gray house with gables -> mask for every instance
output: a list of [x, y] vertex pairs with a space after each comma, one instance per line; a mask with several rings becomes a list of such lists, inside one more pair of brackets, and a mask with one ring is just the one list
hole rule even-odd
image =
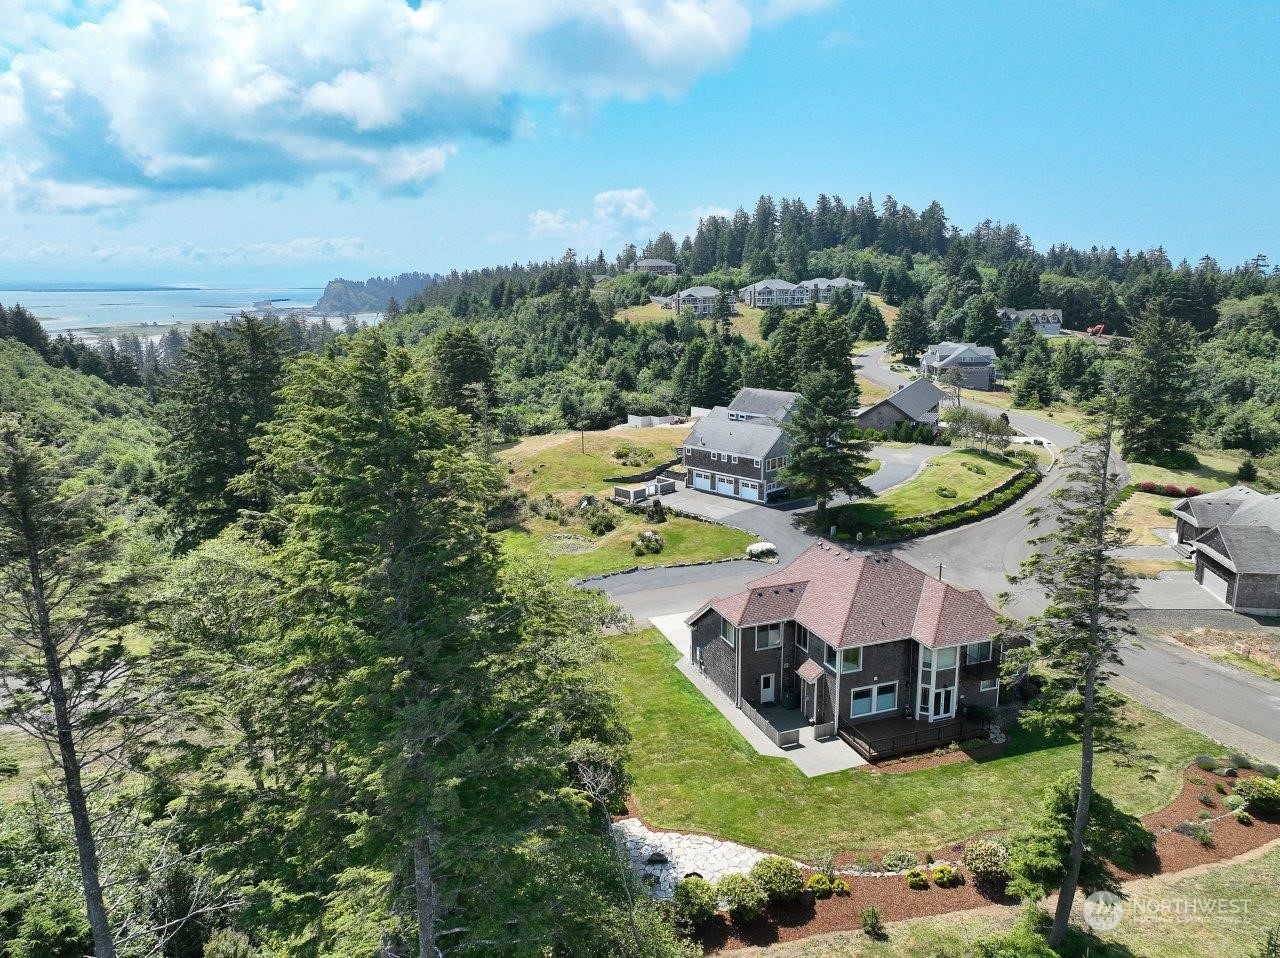
[[1195, 580], [1211, 594], [1237, 612], [1268, 616], [1280, 615], [1280, 496], [1263, 494], [1244, 485], [1179, 500], [1171, 510], [1177, 522], [1176, 539], [1178, 546], [1190, 552], [1195, 560]]
[[701, 417], [686, 439], [681, 458], [686, 472], [686, 486], [724, 496], [762, 503], [782, 489], [776, 475], [789, 462], [790, 439], [783, 428], [799, 395], [794, 392], [743, 388], [727, 407], [715, 407]]
[[1000, 697], [998, 625], [996, 615], [979, 594], [931, 577], [889, 553], [853, 553], [823, 542], [808, 549], [786, 568], [753, 581], [740, 594], [710, 599], [686, 620], [691, 630], [690, 660], [739, 708], [766, 715], [772, 708], [797, 709], [807, 723], [832, 726], [837, 734], [866, 757], [878, 757], [983, 734], [970, 719], [975, 706], [995, 707]]

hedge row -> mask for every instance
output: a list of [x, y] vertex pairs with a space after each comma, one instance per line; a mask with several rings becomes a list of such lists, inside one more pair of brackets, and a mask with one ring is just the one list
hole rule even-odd
[[[896, 519], [879, 528], [863, 531], [867, 538], [874, 542], [893, 542], [929, 535], [952, 528], [982, 520], [1006, 508], [1024, 495], [1039, 482], [1043, 475], [1036, 469], [1028, 469], [1019, 472], [984, 495], [959, 505], [925, 515]], [[837, 537], [846, 541], [852, 537], [851, 533], [843, 532]]]
[[1136, 484], [1137, 491], [1174, 498], [1188, 498], [1203, 495], [1203, 490], [1193, 485], [1181, 487], [1173, 483], [1160, 484], [1150, 480], [1146, 480]]

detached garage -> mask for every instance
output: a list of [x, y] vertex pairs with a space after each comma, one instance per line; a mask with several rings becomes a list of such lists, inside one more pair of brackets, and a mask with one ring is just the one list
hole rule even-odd
[[1194, 540], [1196, 579], [1205, 590], [1237, 612], [1268, 616], [1280, 615], [1280, 530], [1267, 525], [1228, 524], [1215, 527]]
[[1226, 604], [1229, 586], [1228, 578], [1202, 561], [1199, 565], [1200, 584], [1212, 595]]

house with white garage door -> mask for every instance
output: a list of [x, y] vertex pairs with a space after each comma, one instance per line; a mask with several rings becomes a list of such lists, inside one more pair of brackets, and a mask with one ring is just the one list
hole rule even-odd
[[1195, 560], [1195, 579], [1205, 589], [1237, 612], [1268, 616], [1280, 615], [1280, 496], [1263, 494], [1243, 485], [1187, 498], [1176, 503], [1172, 510], [1177, 522], [1177, 544], [1190, 550]]
[[776, 475], [789, 461], [790, 439], [783, 428], [800, 394], [792, 392], [758, 389], [742, 389], [727, 407], [717, 406], [701, 417], [690, 433], [681, 454], [687, 475], [686, 485], [695, 489], [744, 500], [762, 502], [782, 489]]

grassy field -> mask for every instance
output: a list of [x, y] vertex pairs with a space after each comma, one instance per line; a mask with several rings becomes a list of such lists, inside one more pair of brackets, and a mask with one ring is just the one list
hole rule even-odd
[[1046, 420], [1078, 432], [1087, 419], [1080, 409], [1071, 405], [1059, 402], [1043, 408], [1033, 409], [1015, 406], [1011, 392], [961, 389], [962, 396], [967, 400], [1021, 413], [1034, 418]]
[[[1002, 830], [1026, 820], [1047, 782], [1077, 766], [1079, 745], [1049, 740], [1017, 728], [1001, 757], [896, 775], [853, 770], [807, 779], [789, 760], [760, 756], [697, 689], [674, 668], [677, 651], [657, 630], [650, 630], [613, 639], [625, 720], [633, 736], [631, 769], [636, 801], [645, 820], [657, 828], [706, 832], [785, 855], [811, 860], [828, 850], [902, 848], [925, 852], [988, 830]], [[1155, 773], [1144, 780], [1144, 768], [1122, 767], [1106, 756], [1098, 763], [1098, 788], [1130, 812], [1145, 813], [1166, 805], [1180, 788], [1180, 771], [1195, 755], [1220, 749], [1201, 736], [1136, 704], [1129, 706], [1129, 722]]]
[[[602, 536], [593, 536], [573, 514], [566, 524], [528, 513], [518, 525], [498, 534], [505, 554], [536, 560], [571, 578], [614, 572], [639, 565], [654, 566], [741, 556], [755, 538], [743, 532], [673, 515], [664, 523], [653, 525], [642, 518], [618, 510], [619, 527]], [[549, 494], [573, 506], [584, 493], [602, 497], [609, 492], [608, 477], [636, 474], [675, 457], [675, 450], [688, 434], [688, 426], [560, 434], [532, 437], [499, 452], [513, 484], [537, 499]], [[630, 543], [643, 530], [656, 530], [666, 542], [662, 552], [636, 557]], [[653, 457], [642, 466], [626, 466], [613, 453], [625, 445], [647, 449]]]
[[[562, 526], [547, 519], [530, 516], [518, 527], [498, 533], [503, 554], [544, 562], [555, 571], [570, 578], [581, 578], [641, 566], [646, 567], [744, 556], [746, 547], [757, 538], [741, 531], [672, 515], [665, 523], [651, 524], [638, 517], [623, 513], [619, 527], [597, 539], [581, 525]], [[634, 556], [631, 543], [638, 533], [646, 530], [656, 531], [664, 538], [665, 545], [661, 553]]]
[[[1206, 492], [1222, 489], [1235, 484], [1236, 470], [1246, 457], [1243, 452], [1218, 450], [1190, 450], [1187, 464], [1171, 467], [1141, 463], [1129, 463], [1130, 469], [1134, 482], [1151, 481], [1161, 484], [1172, 483], [1181, 487], [1193, 485]], [[1278, 480], [1267, 469], [1259, 468], [1259, 482], [1249, 483], [1259, 488], [1266, 488]]]
[[868, 298], [881, 312], [884, 317], [887, 324], [892, 325], [896, 320], [899, 313], [899, 307], [888, 305], [879, 294], [868, 294]]
[[1130, 542], [1134, 545], [1165, 545], [1165, 541], [1151, 530], [1158, 529], [1174, 529], [1177, 519], [1160, 514], [1159, 509], [1169, 509], [1175, 500], [1155, 494], [1138, 492], [1129, 497], [1117, 510], [1116, 515], [1121, 524], [1130, 529]]
[[[737, 303], [735, 307], [735, 314], [731, 319], [733, 331], [754, 342], [762, 342], [759, 329], [763, 310]], [[648, 303], [643, 305], [624, 308], [617, 312], [615, 318], [621, 321], [634, 322], [660, 322], [676, 318], [674, 311], [653, 303]]]
[[[891, 520], [921, 515], [968, 501], [989, 491], [1013, 475], [1020, 466], [1002, 458], [975, 450], [964, 449], [949, 452], [929, 462], [920, 474], [880, 496], [855, 502], [840, 508], [850, 514], [858, 528], [875, 528]], [[950, 490], [955, 494], [949, 497], [938, 494], [939, 489]]]
[[[1131, 905], [1118, 928], [1086, 941], [1090, 958], [1164, 958], [1173, 954], [1186, 958], [1217, 958], [1222, 955], [1256, 955], [1268, 930], [1280, 919], [1280, 891], [1274, 877], [1280, 873], [1280, 848], [1245, 861], [1223, 862], [1195, 874], [1137, 881], [1128, 887], [1133, 901], [1168, 903], [1169, 916], [1135, 917]], [[875, 943], [860, 932], [821, 936], [785, 945], [739, 951], [737, 955], [766, 958], [902, 958], [938, 954], [965, 954], [975, 938], [1006, 930], [1018, 918], [1015, 908], [994, 908], [971, 912], [909, 920], [887, 926], [887, 939]], [[1196, 914], [1191, 904], [1225, 901], [1248, 901], [1239, 914]]]
[[[607, 490], [606, 477], [636, 474], [651, 466], [677, 458], [676, 450], [688, 435], [690, 427], [686, 425], [637, 429], [563, 433], [531, 437], [499, 451], [499, 458], [507, 464], [510, 482], [532, 495], [559, 494], [571, 492], [597, 494]], [[614, 456], [614, 452], [624, 446], [638, 446], [650, 451], [654, 456], [645, 466], [626, 466]]]
[[49, 767], [49, 759], [42, 746], [25, 733], [10, 729], [0, 732], [0, 761], [14, 764], [17, 770], [11, 775], [0, 774], [0, 803], [16, 801], [28, 796], [29, 786], [39, 773]]
[[884, 386], [858, 373], [855, 377], [859, 388], [861, 405], [870, 406], [881, 401], [891, 395], [891, 390]]

